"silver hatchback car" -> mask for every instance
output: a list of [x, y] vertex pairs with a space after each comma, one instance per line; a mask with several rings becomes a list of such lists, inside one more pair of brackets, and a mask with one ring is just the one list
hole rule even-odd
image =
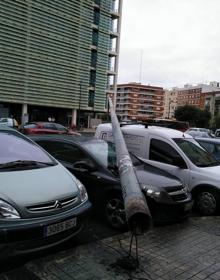
[[85, 188], [74, 176], [57, 161], [37, 145], [26, 137], [18, 132], [12, 129], [0, 126], [0, 258], [21, 253], [30, 252], [49, 247], [62, 242], [73, 236], [81, 230], [91, 205]]

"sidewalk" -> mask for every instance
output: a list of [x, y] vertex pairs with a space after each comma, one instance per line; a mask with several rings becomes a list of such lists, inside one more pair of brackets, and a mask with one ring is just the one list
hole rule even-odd
[[[109, 279], [124, 280], [186, 280], [184, 279], [197, 280], [207, 279], [214, 280], [220, 280], [220, 217], [194, 217], [183, 223], [162, 227], [156, 227], [151, 230], [142, 236], [138, 237], [140, 267], [135, 271], [130, 271], [122, 268], [117, 265], [117, 260], [121, 258], [125, 254], [124, 249], [128, 252], [130, 241], [130, 233], [121, 234], [110, 238], [81, 246], [50, 256], [33, 261], [26, 264], [25, 269], [35, 277], [31, 279], [58, 280], [111, 280]], [[11, 279], [9, 278], [0, 278], [1, 279]]]

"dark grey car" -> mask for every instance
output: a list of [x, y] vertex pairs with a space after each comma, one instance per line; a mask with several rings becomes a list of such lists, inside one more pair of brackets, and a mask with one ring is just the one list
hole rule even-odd
[[[113, 143], [106, 142], [103, 140], [93, 138], [68, 136], [50, 135], [38, 136], [30, 137], [57, 159], [84, 184], [88, 191], [90, 202], [103, 213], [108, 221], [113, 227], [118, 228], [124, 227], [125, 223], [125, 216], [117, 165], [115, 147]], [[138, 179], [141, 185], [149, 206], [152, 215], [155, 221], [175, 221], [187, 216], [192, 206], [191, 195], [179, 179], [158, 168], [152, 166], [141, 161], [135, 157], [131, 155]]]
[[196, 137], [195, 140], [208, 152], [213, 155], [216, 159], [220, 161], [220, 139], [212, 138], [200, 138]]

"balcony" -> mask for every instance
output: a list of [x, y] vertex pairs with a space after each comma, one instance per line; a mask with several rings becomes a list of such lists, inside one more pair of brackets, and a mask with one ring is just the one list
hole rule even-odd
[[107, 74], [110, 75], [116, 75], [115, 67], [114, 66], [110, 66], [107, 70]]

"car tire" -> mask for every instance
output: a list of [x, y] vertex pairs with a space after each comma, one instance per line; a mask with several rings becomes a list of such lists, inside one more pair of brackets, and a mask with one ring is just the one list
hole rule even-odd
[[197, 210], [200, 214], [208, 216], [216, 214], [219, 210], [220, 204], [220, 193], [218, 192], [214, 189], [210, 188], [204, 188], [206, 189], [202, 189], [199, 193], [198, 192], [195, 198], [195, 205]]
[[105, 217], [109, 225], [113, 228], [117, 230], [123, 230], [127, 228], [126, 214], [125, 213], [124, 202], [122, 197], [120, 194], [114, 193], [116, 194], [112, 194], [106, 198], [105, 205]]

